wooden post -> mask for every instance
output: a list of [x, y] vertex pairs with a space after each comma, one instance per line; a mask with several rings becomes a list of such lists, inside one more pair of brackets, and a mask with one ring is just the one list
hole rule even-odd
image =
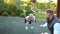
[[59, 19], [60, 13], [60, 0], [57, 0], [57, 16]]

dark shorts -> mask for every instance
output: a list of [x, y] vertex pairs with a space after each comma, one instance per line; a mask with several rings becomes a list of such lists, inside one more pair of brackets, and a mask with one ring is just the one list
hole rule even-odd
[[34, 20], [27, 21], [25, 18], [25, 23], [29, 22], [30, 25], [33, 21]]
[[25, 18], [25, 23], [29, 22], [30, 25], [32, 22], [35, 22], [36, 24], [36, 20], [34, 21], [33, 20], [27, 21]]
[[33, 23], [31, 22], [33, 21], [25, 21], [25, 23], [29, 22], [29, 24]]

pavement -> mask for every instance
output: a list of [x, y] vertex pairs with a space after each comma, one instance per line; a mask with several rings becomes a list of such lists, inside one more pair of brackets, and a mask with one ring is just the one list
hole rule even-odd
[[32, 29], [30, 28], [31, 26], [29, 23], [29, 27], [28, 25], [29, 29], [27, 31], [25, 28], [24, 18], [14, 17], [0, 17], [0, 34], [41, 34], [43, 32], [48, 32], [49, 34], [49, 31], [47, 27], [43, 28], [38, 27], [40, 26], [38, 25], [43, 24], [47, 21], [43, 19], [38, 19], [36, 23], [34, 25], [34, 29]]

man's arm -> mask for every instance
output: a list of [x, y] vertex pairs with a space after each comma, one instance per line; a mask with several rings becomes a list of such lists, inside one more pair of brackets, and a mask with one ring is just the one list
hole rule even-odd
[[60, 34], [60, 23], [56, 23], [54, 26], [54, 34]]
[[42, 25], [39, 26], [42, 27], [47, 27], [47, 23], [46, 23]]

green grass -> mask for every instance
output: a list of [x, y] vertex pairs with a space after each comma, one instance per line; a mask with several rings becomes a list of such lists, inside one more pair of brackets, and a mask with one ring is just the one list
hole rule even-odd
[[35, 12], [36, 18], [39, 19], [45, 19], [45, 14], [41, 13]]

